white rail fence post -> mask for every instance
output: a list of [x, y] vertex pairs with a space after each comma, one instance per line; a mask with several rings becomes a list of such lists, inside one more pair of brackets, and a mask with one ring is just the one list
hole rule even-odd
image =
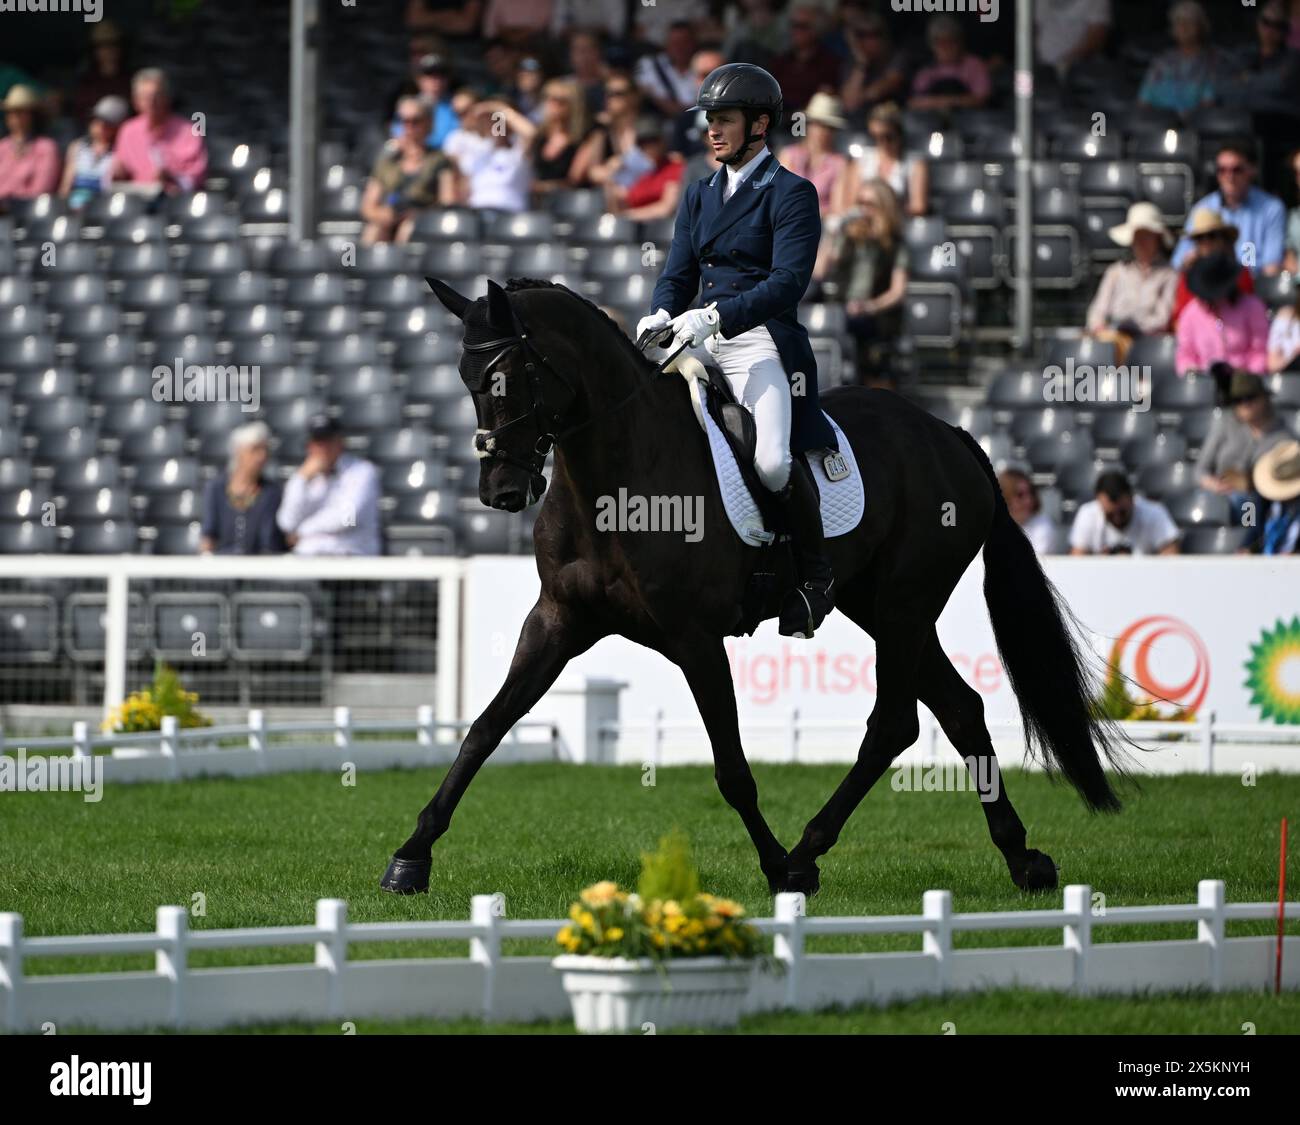
[[1222, 880], [1207, 879], [1198, 882], [1198, 905], [1212, 911], [1212, 917], [1197, 921], [1198, 939], [1206, 948], [1209, 962], [1209, 986], [1212, 992], [1221, 991], [1223, 978], [1223, 951], [1226, 929], [1226, 914], [1225, 910], [1226, 888]]
[[481, 933], [470, 940], [470, 959], [483, 967], [482, 1014], [485, 1021], [492, 1018], [495, 1007], [496, 970], [500, 957], [501, 936], [498, 921], [505, 913], [504, 894], [474, 895], [471, 900], [471, 921], [481, 928]]
[[1201, 726], [1203, 762], [1203, 766], [1205, 774], [1214, 774], [1215, 714], [1213, 710], [1207, 710]]
[[417, 743], [423, 752], [432, 752], [435, 740], [434, 708], [430, 705], [424, 704], [417, 707]]
[[952, 948], [952, 896], [949, 890], [928, 890], [923, 895], [923, 915], [927, 924], [923, 934], [923, 952], [935, 958], [936, 971], [935, 975], [937, 990], [942, 993], [948, 989]]
[[352, 725], [350, 709], [348, 706], [336, 706], [333, 712], [334, 734], [334, 745], [341, 753], [346, 754], [352, 747]]
[[799, 755], [800, 731], [800, 712], [798, 707], [790, 707], [788, 714], [787, 741], [787, 760], [791, 763], [797, 763]]
[[162, 715], [161, 720], [160, 754], [168, 763], [170, 775], [174, 778], [179, 776], [179, 764], [177, 760], [179, 723], [177, 717], [173, 715]]
[[1077, 921], [1066, 923], [1063, 929], [1063, 946], [1074, 953], [1073, 966], [1073, 989], [1080, 994], [1088, 992], [1088, 965], [1092, 944], [1091, 938], [1092, 924], [1090, 885], [1071, 884], [1065, 887], [1063, 902], [1065, 911], [1075, 916]]
[[327, 990], [327, 1010], [330, 1017], [335, 1019], [343, 1014], [343, 975], [347, 960], [347, 903], [336, 899], [320, 899], [316, 905], [316, 927], [323, 932], [323, 939], [315, 943], [314, 964], [329, 971]]
[[259, 770], [265, 772], [269, 766], [266, 759], [267, 749], [266, 722], [265, 712], [261, 709], [250, 709], [248, 716], [248, 748], [257, 755]]
[[79, 758], [89, 758], [92, 754], [92, 750], [88, 722], [78, 720], [73, 723], [73, 756]]
[[186, 979], [188, 972], [188, 915], [181, 906], [159, 906], [156, 915], [156, 932], [164, 944], [156, 952], [156, 972], [170, 981], [167, 1022], [175, 1029], [184, 1026], [186, 1011]]
[[663, 725], [664, 712], [662, 708], [657, 708], [652, 712], [650, 732], [650, 747], [649, 758], [650, 764], [656, 767], [662, 764], [663, 738]]
[[22, 1000], [23, 996], [23, 919], [19, 913], [0, 913], [0, 999], [3, 1003], [3, 1009], [0, 1013], [0, 1028], [13, 1032], [23, 1030]]
[[774, 936], [774, 957], [785, 964], [785, 1008], [797, 1009], [799, 1005], [804, 951], [804, 919], [806, 915], [806, 899], [802, 892], [781, 892], [774, 897], [774, 919], [784, 925]]

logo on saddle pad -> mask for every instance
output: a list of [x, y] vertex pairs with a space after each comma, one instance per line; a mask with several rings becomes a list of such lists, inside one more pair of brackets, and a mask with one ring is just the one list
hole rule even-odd
[[850, 476], [851, 470], [845, 458], [840, 452], [829, 449], [823, 459], [823, 466], [827, 479], [832, 482], [837, 482], [845, 479]]

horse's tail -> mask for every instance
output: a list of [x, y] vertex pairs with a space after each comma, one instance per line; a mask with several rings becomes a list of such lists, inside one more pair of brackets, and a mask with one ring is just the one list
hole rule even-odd
[[1008, 510], [995, 471], [983, 450], [969, 432], [956, 428], [992, 484], [996, 510], [983, 549], [985, 567], [984, 592], [1001, 660], [1019, 704], [1029, 756], [1040, 761], [1049, 774], [1063, 773], [1093, 811], [1117, 811], [1121, 805], [1104, 772], [1103, 761], [1122, 775], [1126, 773], [1125, 738], [1114, 722], [1096, 714], [1091, 702], [1095, 691], [1084, 654], [1088, 642], [1080, 640], [1081, 627], [1041, 567], [1033, 547]]

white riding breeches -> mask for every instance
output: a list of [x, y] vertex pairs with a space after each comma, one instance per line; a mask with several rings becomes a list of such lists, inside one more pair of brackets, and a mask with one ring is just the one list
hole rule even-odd
[[792, 417], [792, 399], [790, 386], [777, 349], [767, 328], [761, 325], [730, 339], [714, 335], [706, 343], [709, 359], [726, 377], [737, 400], [749, 410], [755, 420], [756, 434], [755, 468], [764, 485], [771, 491], [778, 491], [786, 485], [790, 476], [792, 459], [790, 448]]

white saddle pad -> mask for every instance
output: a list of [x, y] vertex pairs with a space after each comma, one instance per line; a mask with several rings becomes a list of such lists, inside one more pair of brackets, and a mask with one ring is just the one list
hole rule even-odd
[[[724, 506], [730, 522], [742, 541], [753, 546], [761, 546], [771, 541], [772, 535], [766, 528], [759, 510], [748, 489], [730, 444], [705, 407], [701, 380], [692, 378], [688, 382], [697, 405], [696, 414], [707, 436]], [[837, 481], [829, 480], [823, 461], [824, 451], [809, 450], [807, 456], [819, 490], [824, 535], [828, 538], [844, 535], [854, 529], [861, 521], [865, 503], [864, 487], [851, 445], [835, 421], [823, 412], [836, 434], [840, 452], [849, 470], [848, 475]]]

